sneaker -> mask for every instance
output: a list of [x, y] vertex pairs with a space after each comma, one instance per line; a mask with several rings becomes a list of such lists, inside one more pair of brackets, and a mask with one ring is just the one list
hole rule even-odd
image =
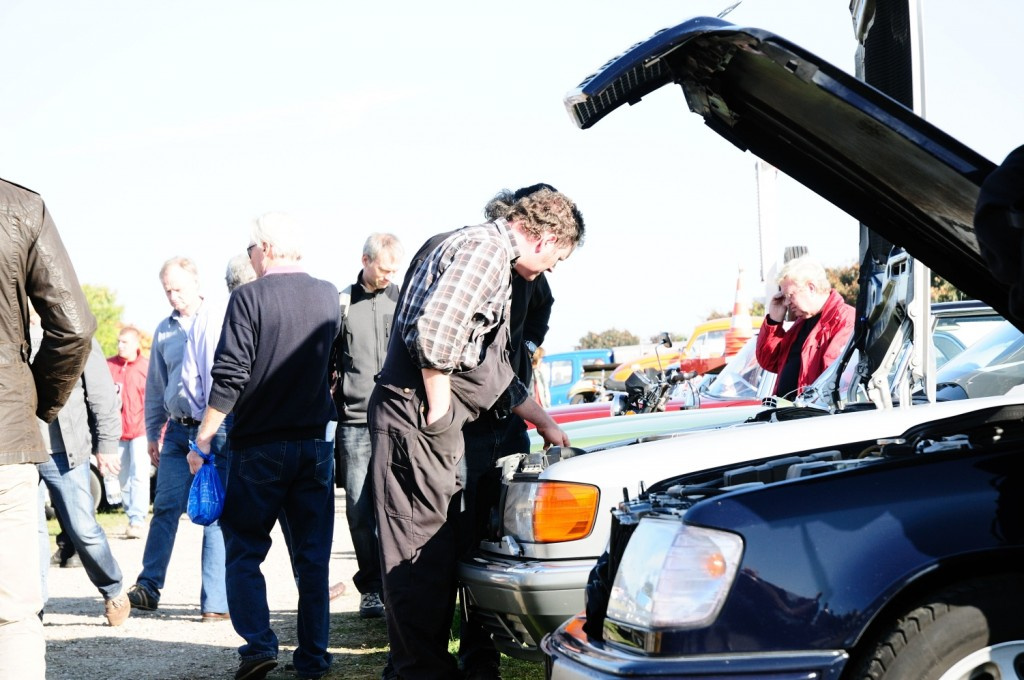
[[146, 589], [136, 583], [128, 589], [127, 596], [132, 608], [148, 611], [154, 611], [158, 609], [158, 599], [153, 597]]
[[359, 618], [379, 618], [384, 616], [384, 606], [378, 593], [374, 592], [362, 594], [360, 602], [359, 611]]
[[141, 539], [143, 536], [143, 524], [129, 524], [125, 531], [124, 535], [125, 539]]
[[263, 680], [266, 676], [268, 672], [277, 666], [277, 661], [273, 658], [262, 658], [258, 659], [242, 659], [234, 676], [235, 680]]
[[73, 553], [70, 557], [66, 558], [62, 556], [62, 550], [59, 546], [50, 558], [50, 565], [62, 568], [69, 568], [82, 567], [81, 561], [77, 554], [78, 553]]
[[117, 596], [105, 602], [105, 615], [109, 626], [120, 626], [129, 616], [131, 608], [131, 604], [126, 594], [122, 593]]

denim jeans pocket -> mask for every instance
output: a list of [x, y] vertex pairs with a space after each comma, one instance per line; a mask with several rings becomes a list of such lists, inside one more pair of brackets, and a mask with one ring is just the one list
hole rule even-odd
[[286, 447], [282, 442], [273, 444], [246, 448], [238, 452], [239, 458], [238, 475], [252, 484], [266, 484], [280, 481], [282, 477]]
[[315, 448], [316, 460], [314, 475], [314, 480], [324, 486], [329, 486], [333, 485], [335, 472], [334, 465], [335, 461], [334, 454], [334, 441], [320, 440], [313, 440], [313, 444]]

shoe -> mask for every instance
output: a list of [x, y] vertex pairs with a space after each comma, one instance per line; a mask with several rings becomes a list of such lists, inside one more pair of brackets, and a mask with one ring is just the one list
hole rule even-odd
[[106, 601], [104, 606], [106, 618], [109, 626], [121, 626], [129, 616], [131, 609], [131, 604], [127, 596], [123, 592], [116, 597]]
[[258, 659], [242, 659], [234, 676], [235, 680], [263, 680], [266, 676], [268, 672], [277, 666], [277, 660], [273, 658], [262, 658]]
[[146, 589], [136, 583], [128, 589], [127, 596], [132, 608], [148, 611], [154, 611], [158, 609], [158, 599], [154, 598]]
[[143, 536], [143, 525], [139, 524], [129, 524], [125, 531], [124, 535], [125, 539], [141, 539]]
[[73, 553], [69, 558], [64, 558], [62, 555], [62, 550], [59, 546], [50, 558], [50, 565], [62, 568], [68, 568], [81, 567], [82, 565], [80, 558], [78, 557], [77, 553]]
[[362, 595], [359, 608], [359, 617], [364, 619], [371, 618], [379, 618], [384, 616], [384, 606], [378, 593], [370, 592]]
[[204, 612], [201, 616], [201, 621], [204, 623], [209, 622], [230, 621], [230, 613]]
[[344, 582], [339, 582], [331, 586], [329, 590], [329, 600], [333, 601], [339, 597], [343, 596], [346, 591], [346, 587]]

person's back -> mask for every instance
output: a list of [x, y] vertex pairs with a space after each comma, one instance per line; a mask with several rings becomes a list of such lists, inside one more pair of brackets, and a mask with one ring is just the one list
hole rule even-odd
[[[303, 438], [323, 435], [323, 424], [336, 418], [335, 409], [324, 396], [330, 393], [329, 374], [326, 356], [336, 336], [339, 315], [337, 290], [333, 285], [302, 272], [288, 272], [264, 276], [236, 291], [231, 300], [219, 347], [256, 347], [247, 385], [238, 390], [234, 422], [230, 436], [232, 449], [273, 440], [282, 436]], [[222, 378], [232, 389], [237, 386], [228, 366], [215, 364], [212, 373], [215, 383]], [[238, 324], [231, 308], [243, 311], [251, 326]], [[326, 357], [322, 365], [309, 359], [320, 354]], [[209, 403], [216, 406], [216, 389], [210, 394]]]
[[[41, 198], [33, 192], [0, 179], [0, 259], [4, 264], [0, 285], [0, 423], [0, 534], [5, 542], [0, 557], [0, 679], [41, 680], [45, 674], [45, 645], [39, 613], [42, 603], [37, 543], [38, 507], [36, 464], [48, 459], [36, 418], [52, 423], [82, 373], [96, 325], [58, 232]], [[29, 361], [29, 301], [40, 310], [40, 323], [46, 333], [30, 366]]]
[[278, 639], [271, 626], [265, 581], [259, 567], [271, 546], [270, 529], [279, 519], [286, 532], [298, 593], [298, 645], [291, 658], [300, 677], [323, 677], [333, 660], [328, 648], [329, 598], [328, 572], [334, 523], [334, 430], [337, 414], [330, 392], [329, 353], [340, 329], [339, 293], [333, 284], [310, 276], [299, 266], [302, 255], [298, 224], [286, 215], [271, 213], [255, 220], [247, 251], [258, 279], [232, 292], [214, 361], [207, 404], [188, 462], [193, 473], [200, 468], [214, 436], [230, 413], [235, 417], [229, 435], [231, 453], [221, 521], [225, 536], [228, 594], [234, 628], [244, 639], [235, 678], [262, 679], [277, 663]]

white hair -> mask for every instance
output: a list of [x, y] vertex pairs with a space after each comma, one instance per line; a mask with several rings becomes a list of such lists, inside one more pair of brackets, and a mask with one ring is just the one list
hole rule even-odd
[[286, 214], [272, 212], [263, 215], [255, 220], [251, 232], [251, 242], [256, 244], [267, 243], [274, 247], [275, 255], [279, 257], [295, 259], [301, 259], [303, 254], [303, 231], [299, 222], [291, 216]]

